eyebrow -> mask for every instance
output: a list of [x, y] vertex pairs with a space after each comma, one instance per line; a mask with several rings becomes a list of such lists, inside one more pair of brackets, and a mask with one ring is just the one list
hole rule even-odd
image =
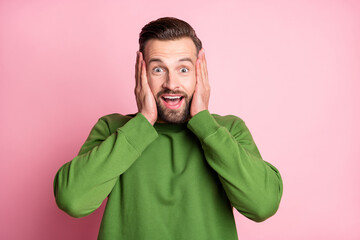
[[[194, 64], [191, 58], [185, 57], [186, 58], [182, 58], [177, 61], [180, 62], [187, 61], [190, 62], [193, 66]], [[161, 59], [157, 58], [154, 58], [150, 59], [148, 64], [152, 63], [153, 62], [158, 62], [163, 63], [163, 61]]]
[[193, 66], [194, 64], [191, 58], [186, 57], [186, 58], [179, 59], [179, 62], [185, 61], [189, 61]]

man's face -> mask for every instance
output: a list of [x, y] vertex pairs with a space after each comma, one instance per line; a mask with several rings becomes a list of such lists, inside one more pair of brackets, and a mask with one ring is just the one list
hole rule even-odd
[[196, 68], [197, 52], [196, 47], [191, 38], [186, 37], [176, 40], [160, 40], [152, 39], [147, 42], [144, 49], [144, 54], [147, 70], [147, 76], [149, 85], [152, 92], [155, 97], [158, 113], [158, 122], [179, 123], [185, 122], [189, 119], [190, 113], [191, 100], [193, 95], [196, 83]]

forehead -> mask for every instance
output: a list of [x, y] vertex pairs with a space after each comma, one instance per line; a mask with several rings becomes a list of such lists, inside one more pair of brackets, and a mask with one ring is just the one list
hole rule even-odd
[[158, 58], [166, 60], [175, 60], [186, 57], [194, 59], [198, 58], [197, 57], [197, 50], [195, 45], [191, 38], [186, 37], [175, 40], [166, 40], [150, 39], [146, 44], [144, 50], [145, 61], [147, 62], [153, 58]]

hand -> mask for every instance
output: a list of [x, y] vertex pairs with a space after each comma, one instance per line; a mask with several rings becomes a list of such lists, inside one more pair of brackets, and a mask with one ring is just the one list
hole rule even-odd
[[196, 60], [196, 84], [191, 105], [190, 114], [192, 118], [194, 116], [201, 111], [206, 110], [208, 109], [210, 94], [210, 87], [208, 79], [207, 65], [206, 62], [204, 48], [199, 51], [197, 62]]
[[153, 94], [150, 88], [147, 80], [146, 69], [146, 64], [144, 60], [143, 61], [143, 56], [141, 52], [137, 52], [137, 58], [135, 68], [135, 76], [136, 84], [134, 92], [135, 92], [136, 100], [139, 112], [143, 114], [148, 121], [149, 121], [153, 126], [157, 119], [157, 109], [155, 99]]

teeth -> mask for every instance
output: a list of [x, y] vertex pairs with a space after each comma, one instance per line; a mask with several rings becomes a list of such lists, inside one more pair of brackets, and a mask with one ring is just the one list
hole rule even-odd
[[182, 97], [178, 96], [164, 96], [165, 99], [170, 99], [171, 100], [175, 99], [179, 99]]

